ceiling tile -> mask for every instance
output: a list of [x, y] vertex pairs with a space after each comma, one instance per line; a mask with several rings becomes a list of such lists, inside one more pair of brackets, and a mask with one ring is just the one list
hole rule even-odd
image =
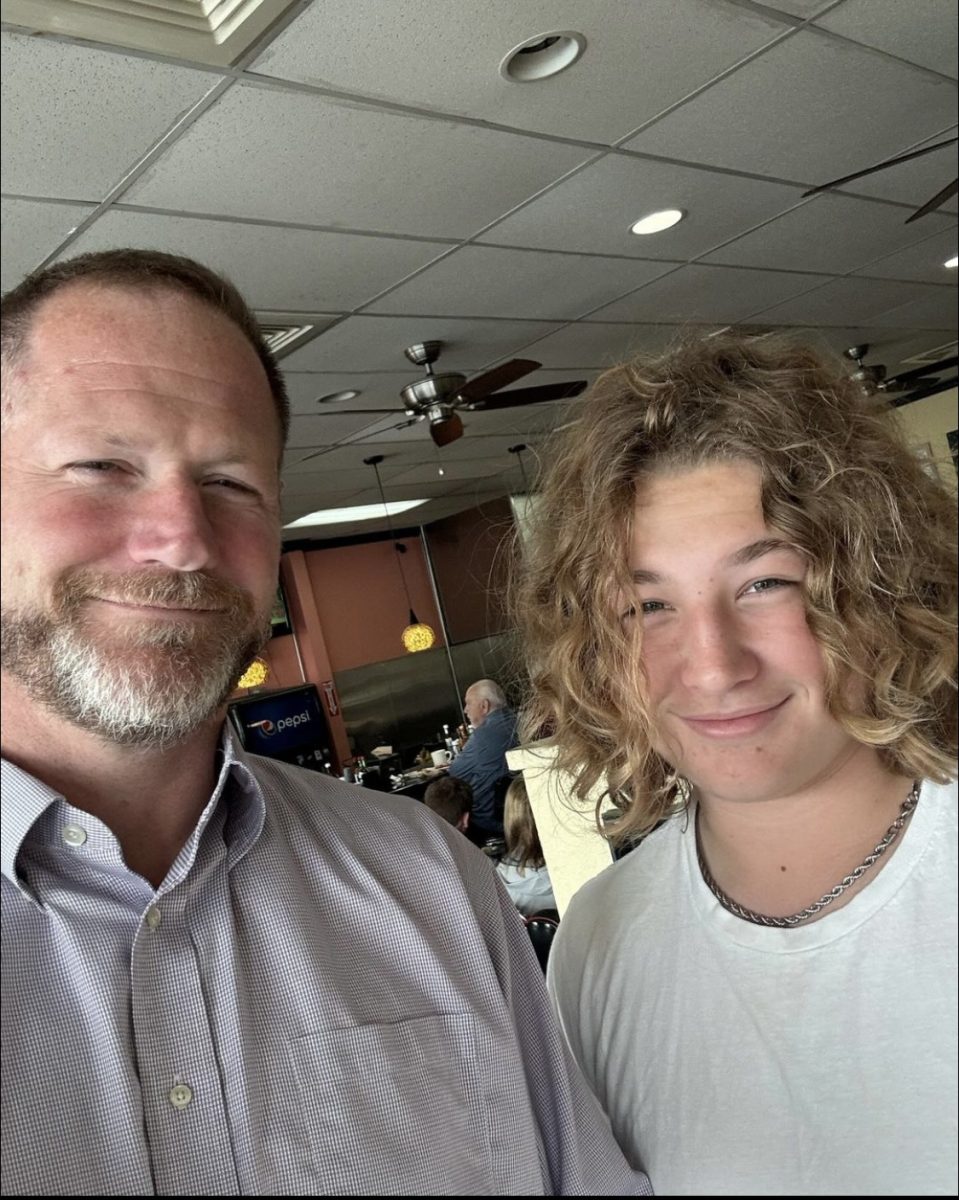
[[959, 27], [956, 5], [938, 0], [911, 0], [905, 4], [900, 0], [845, 0], [842, 4], [825, 13], [815, 21], [818, 26], [954, 78], [958, 74], [955, 49]]
[[646, 324], [603, 323], [590, 321], [573, 323], [535, 343], [525, 352], [543, 363], [544, 367], [571, 370], [605, 369], [641, 352], [657, 352], [664, 349], [678, 334], [680, 326], [676, 324]]
[[948, 81], [853, 44], [833, 39], [806, 27], [781, 42], [628, 141], [629, 149], [816, 185], [869, 166], [902, 151], [932, 131], [955, 123], [956, 88]]
[[124, 200], [162, 208], [443, 238], [467, 237], [591, 156], [587, 149], [442, 120], [409, 115], [272, 87], [236, 85], [220, 99], [126, 192]]
[[[400, 417], [404, 412], [404, 405], [399, 395], [400, 389], [415, 377], [416, 367], [411, 365], [409, 371], [370, 373], [327, 373], [313, 372], [307, 373], [284, 371], [292, 412], [297, 415], [307, 415], [319, 413], [348, 414], [357, 410], [381, 409], [393, 411]], [[323, 405], [318, 404], [319, 397], [348, 390], [357, 390], [360, 394], [351, 400]]]
[[895, 206], [832, 194], [816, 196], [764, 226], [705, 256], [703, 261], [735, 265], [841, 274], [862, 268], [869, 263], [916, 243], [955, 224], [951, 218], [938, 214], [930, 214], [914, 224], [906, 225], [907, 211]]
[[[291, 421], [290, 433], [287, 444], [291, 448], [314, 446], [332, 445], [343, 439], [359, 433], [365, 429], [379, 423], [378, 418], [367, 415], [331, 412], [327, 413], [294, 416]], [[403, 419], [403, 414], [398, 412], [397, 419]]]
[[743, 320], [774, 303], [822, 285], [825, 277], [819, 275], [751, 270], [743, 268], [691, 265], [682, 268], [591, 314], [598, 320], [704, 322], [732, 323]]
[[795, 16], [801, 19], [808, 19], [814, 16], [816, 12], [820, 12], [834, 4], [837, 0], [773, 0], [767, 7]]
[[[452, 14], [450, 0], [407, 0], [387, 5], [380, 0], [351, 0], [350, 4], [311, 5], [252, 65], [255, 71], [316, 86], [376, 96], [384, 100], [455, 113], [530, 130], [607, 143], [616, 140], [787, 29], [773, 15], [706, 0], [644, 0], [640, 14], [633, 0], [489, 0], [481, 5], [460, 3]], [[499, 75], [499, 64], [510, 50], [540, 33], [574, 30], [586, 36], [586, 51], [578, 62], [555, 77], [530, 84], [508, 82]]]
[[157, 248], [191, 256], [230, 276], [253, 307], [301, 311], [354, 309], [434, 258], [447, 248], [444, 244], [323, 232], [224, 220], [211, 220], [127, 210], [111, 210], [94, 222], [69, 249], [70, 254], [119, 246]]
[[179, 66], [7, 32], [2, 33], [2, 173], [5, 192], [80, 200], [102, 200], [171, 125], [219, 82], [219, 76]]
[[94, 206], [46, 203], [35, 201], [3, 198], [0, 216], [2, 227], [2, 272], [0, 276], [0, 287], [4, 292], [19, 283], [23, 277], [53, 253], [66, 236], [94, 210]]
[[[955, 328], [957, 309], [955, 287], [937, 287], [925, 286], [922, 295], [891, 308], [874, 318], [876, 326], [909, 329], [930, 329]], [[907, 285], [903, 285], [902, 294]]]
[[[956, 174], [956, 146], [943, 146], [919, 158], [888, 167], [842, 186], [839, 192], [896, 201], [918, 209], [938, 193]], [[942, 143], [957, 133], [954, 126], [907, 149], [911, 151]], [[954, 196], [937, 208], [940, 213], [956, 213], [959, 209], [959, 201]]]
[[929, 285], [860, 278], [852, 276], [830, 282], [817, 289], [756, 314], [756, 320], [761, 323], [795, 325], [848, 325], [852, 319], [855, 323], [870, 324], [902, 299], [915, 300], [925, 297]]
[[666, 272], [674, 264], [635, 259], [610, 258], [466, 245], [370, 306], [371, 312], [406, 313], [454, 313], [458, 315], [555, 318], [575, 318]]
[[865, 265], [857, 274], [873, 277], [919, 281], [931, 283], [955, 283], [957, 277], [955, 269], [946, 269], [944, 263], [957, 255], [957, 229], [943, 231], [909, 247]]
[[558, 327], [556, 322], [489, 320], [472, 320], [445, 316], [419, 317], [386, 317], [365, 315], [352, 316], [283, 360], [285, 371], [326, 371], [339, 373], [408, 370], [407, 383], [418, 377], [421, 371], [405, 358], [403, 351], [408, 346], [430, 340], [443, 341], [440, 361], [442, 368], [472, 373], [503, 357], [511, 357], [526, 344]]
[[[478, 241], [528, 247], [675, 260], [695, 257], [800, 202], [802, 190], [777, 184], [623, 155], [609, 155], [583, 169], [491, 228]], [[659, 234], [640, 237], [629, 232], [632, 224], [642, 216], [666, 208], [679, 208], [688, 214], [682, 222]]]

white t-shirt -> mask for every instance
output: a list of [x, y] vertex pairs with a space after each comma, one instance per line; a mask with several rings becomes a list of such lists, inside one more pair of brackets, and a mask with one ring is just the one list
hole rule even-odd
[[507, 860], [502, 860], [497, 866], [497, 872], [507, 889], [513, 902], [524, 916], [529, 916], [542, 911], [557, 908], [548, 871], [545, 866], [520, 868]]
[[955, 1195], [957, 1191], [957, 787], [924, 783], [916, 810], [888, 863], [846, 906], [807, 926], [786, 930], [757, 926], [726, 913], [708, 890], [697, 867], [693, 816], [675, 818], [578, 892], [564, 916], [550, 957], [549, 982], [570, 1046], [604, 1107], [627, 1157], [647, 1170], [657, 1195]]

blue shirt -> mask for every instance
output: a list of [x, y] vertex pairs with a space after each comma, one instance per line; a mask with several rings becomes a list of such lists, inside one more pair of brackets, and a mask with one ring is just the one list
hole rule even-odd
[[424, 807], [244, 753], [226, 736], [216, 787], [194, 831], [158, 889], [128, 868], [108, 827], [14, 765], [3, 762], [4, 818], [2, 835], [3, 1005], [2, 1193], [6, 1194], [171, 1195], [648, 1194], [646, 1177], [631, 1172], [557, 1032], [530, 941], [484, 856]]
[[448, 773], [469, 782], [473, 791], [473, 805], [470, 822], [486, 830], [502, 833], [502, 814], [496, 812], [495, 795], [496, 784], [510, 771], [505, 757], [506, 751], [517, 745], [516, 715], [506, 707], [492, 711], [470, 736], [463, 750], [451, 763]]

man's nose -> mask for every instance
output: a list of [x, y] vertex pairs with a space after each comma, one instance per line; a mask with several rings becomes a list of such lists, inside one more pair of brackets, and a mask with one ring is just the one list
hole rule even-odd
[[197, 571], [211, 566], [215, 555], [214, 531], [203, 501], [201, 489], [192, 481], [182, 480], [175, 483], [146, 489], [132, 502], [135, 508], [127, 551], [133, 561], [145, 565], [163, 566], [176, 571]]

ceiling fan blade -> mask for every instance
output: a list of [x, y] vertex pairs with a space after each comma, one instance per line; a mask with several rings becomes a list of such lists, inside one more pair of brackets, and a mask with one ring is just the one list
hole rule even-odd
[[827, 190], [869, 175], [889, 167], [911, 160], [952, 144], [959, 140], [957, 136], [929, 146], [894, 157], [890, 158], [863, 170], [835, 179], [806, 191], [802, 194], [804, 198]]
[[902, 372], [885, 380], [884, 390], [889, 391], [899, 390], [933, 375], [937, 375], [951, 368], [955, 368], [959, 360], [959, 356], [952, 356]]
[[469, 380], [457, 393], [457, 398], [460, 402], [469, 403], [495, 392], [538, 369], [542, 365], [534, 360], [513, 359], [499, 365]]
[[915, 221], [940, 207], [944, 203], [959, 192], [959, 178], [949, 184], [912, 214], [905, 222], [907, 224]]
[[585, 391], [589, 384], [584, 380], [579, 380], [514, 390], [496, 394], [476, 401], [466, 406], [471, 411], [489, 411], [522, 406], [575, 397]]
[[439, 447], [445, 446], [462, 437], [464, 430], [463, 422], [459, 416], [455, 413], [449, 417], [439, 420], [430, 422], [430, 434], [435, 444]]

